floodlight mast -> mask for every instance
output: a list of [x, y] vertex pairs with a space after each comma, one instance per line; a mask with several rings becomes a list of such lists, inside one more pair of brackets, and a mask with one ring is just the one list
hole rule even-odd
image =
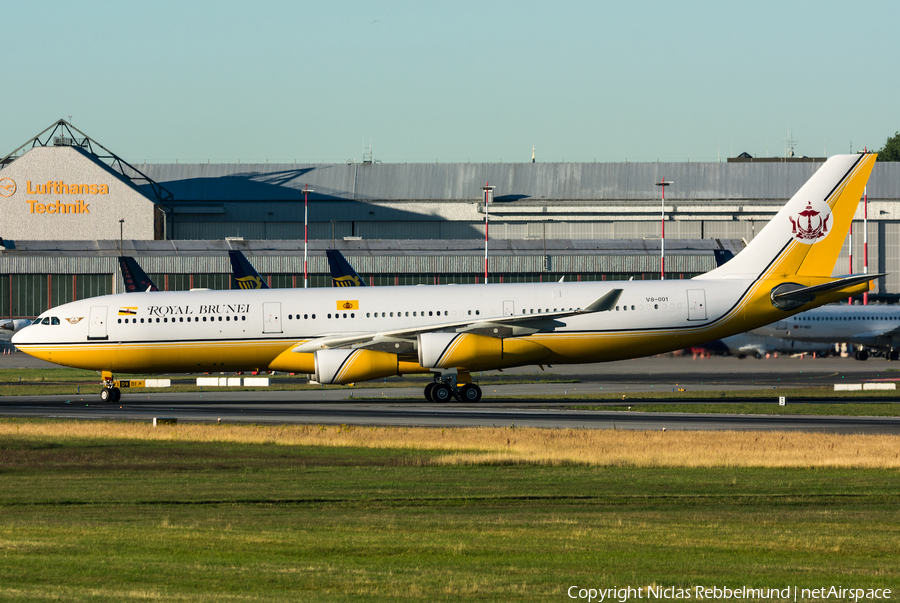
[[[867, 215], [867, 184], [864, 190], [864, 230], [863, 235], [864, 239], [863, 248], [863, 264], [864, 274], [868, 274], [868, 246], [867, 238], [868, 240]], [[863, 305], [867, 305], [868, 303], [869, 294], [867, 290], [863, 295]]]
[[484, 280], [485, 284], [488, 284], [488, 243], [489, 205], [493, 198], [493, 192], [496, 187], [492, 186], [486, 181], [486, 185], [482, 187], [484, 199], [485, 213], [485, 247], [484, 270]]
[[308, 194], [315, 191], [308, 188], [308, 184], [306, 184], [303, 190], [304, 194], [304, 288], [308, 288]]
[[655, 185], [660, 187], [662, 192], [661, 213], [661, 280], [665, 280], [665, 199], [665, 188], [675, 182], [673, 181], [666, 181], [665, 177]]

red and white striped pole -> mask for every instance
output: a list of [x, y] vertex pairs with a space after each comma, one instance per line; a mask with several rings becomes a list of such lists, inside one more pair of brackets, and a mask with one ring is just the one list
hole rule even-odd
[[308, 184], [306, 184], [304, 190], [304, 247], [304, 288], [308, 288], [308, 194], [313, 191], [308, 188]]
[[[863, 264], [864, 274], [868, 274], [868, 251], [867, 247], [868, 239], [867, 214], [867, 184], [864, 188], [864, 231], [863, 235], [864, 239], [863, 250]], [[868, 305], [868, 291], [866, 291], [863, 296], [863, 305]], [[865, 146], [864, 152], [868, 152]]]
[[665, 188], [673, 183], [675, 181], [666, 181], [664, 177], [661, 181], [656, 183], [657, 186], [661, 187], [662, 191], [661, 220], [661, 280], [665, 280]]
[[482, 187], [484, 196], [485, 214], [485, 245], [484, 268], [484, 280], [485, 284], [488, 284], [488, 243], [489, 207], [493, 194], [493, 189], [496, 187], [489, 186], [489, 182], [486, 181], [485, 187]]
[[[852, 254], [853, 246], [852, 248], [853, 228], [853, 221], [851, 217], [851, 221], [849, 231], [848, 245], [849, 267], [849, 274], [853, 274], [853, 267]], [[852, 305], [852, 296], [848, 298], [848, 305]]]

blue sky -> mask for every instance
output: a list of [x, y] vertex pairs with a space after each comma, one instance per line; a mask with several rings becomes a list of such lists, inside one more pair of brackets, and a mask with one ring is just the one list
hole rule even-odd
[[130, 162], [292, 162], [361, 160], [364, 141], [372, 140], [375, 158], [387, 162], [530, 161], [533, 145], [539, 161], [712, 161], [745, 151], [755, 155], [782, 156], [789, 129], [797, 142], [796, 153], [818, 156], [881, 146], [900, 126], [900, 81], [895, 40], [900, 13], [898, 2], [270, 2], [27, 2], [3, 3], [4, 93], [0, 99], [0, 152], [4, 155], [59, 118], [72, 115], [73, 124]]

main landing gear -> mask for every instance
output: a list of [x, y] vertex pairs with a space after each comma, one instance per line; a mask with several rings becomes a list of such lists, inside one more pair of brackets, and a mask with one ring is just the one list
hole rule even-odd
[[[467, 402], [477, 402], [481, 400], [482, 396], [482, 390], [478, 385], [468, 382], [459, 384], [455, 370], [453, 373], [435, 375], [435, 381], [427, 385], [424, 390], [424, 395], [427, 400], [433, 402], [447, 402], [454, 398], [460, 401]], [[465, 373], [464, 378], [469, 380], [469, 375]]]
[[115, 386], [115, 381], [110, 371], [101, 371], [101, 379], [103, 386], [100, 393], [100, 398], [101, 402], [109, 402], [114, 403], [119, 401], [121, 397], [121, 392], [119, 388]]

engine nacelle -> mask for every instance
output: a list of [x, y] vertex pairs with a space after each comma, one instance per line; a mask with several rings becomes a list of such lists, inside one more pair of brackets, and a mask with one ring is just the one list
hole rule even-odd
[[418, 344], [419, 364], [424, 367], [445, 369], [454, 368], [462, 368], [470, 371], [477, 370], [487, 370], [536, 363], [545, 359], [552, 353], [549, 349], [541, 345], [524, 339], [512, 338], [503, 339], [468, 333], [425, 333], [418, 335]]
[[399, 363], [397, 355], [389, 353], [363, 349], [328, 349], [315, 352], [315, 380], [324, 384], [344, 384], [398, 375], [400, 370]]
[[311, 374], [315, 373], [315, 357], [313, 353], [294, 353], [291, 349], [287, 349], [274, 359], [268, 366], [269, 370], [274, 370], [295, 373], [302, 373]]

